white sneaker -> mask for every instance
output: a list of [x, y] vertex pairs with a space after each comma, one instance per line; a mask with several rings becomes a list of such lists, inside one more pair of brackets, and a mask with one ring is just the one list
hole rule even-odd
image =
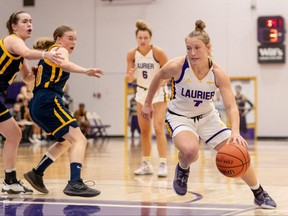
[[162, 162], [159, 164], [158, 177], [166, 177], [167, 175], [167, 171], [168, 173], [167, 168], [167, 164], [163, 162]]
[[3, 182], [2, 193], [5, 194], [22, 194], [31, 195], [33, 192], [33, 190], [27, 188], [19, 181], [16, 183], [14, 183], [10, 185], [8, 184], [4, 181]]
[[135, 175], [152, 175], [153, 173], [153, 168], [151, 164], [152, 163], [149, 163], [145, 161], [143, 161], [138, 169], [137, 168], [134, 172]]
[[28, 138], [28, 139], [31, 144], [40, 145], [41, 144], [41, 140], [36, 139], [38, 138], [35, 139], [31, 137]]

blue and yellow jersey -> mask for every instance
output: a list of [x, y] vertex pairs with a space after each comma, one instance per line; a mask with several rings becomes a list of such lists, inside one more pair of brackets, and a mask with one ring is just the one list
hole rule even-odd
[[[0, 91], [4, 92], [9, 86], [9, 85], [13, 83], [13, 81], [21, 69], [23, 62], [24, 58], [18, 55], [13, 54], [9, 53], [5, 46], [4, 45], [3, 41], [5, 37], [0, 40]], [[18, 37], [17, 35], [13, 34], [12, 33], [13, 36]]]
[[[63, 95], [67, 80], [69, 79], [70, 73], [68, 72], [63, 71], [61, 67], [46, 59], [42, 60], [39, 61], [35, 82], [35, 87], [33, 91], [34, 93], [39, 90], [42, 89], [48, 89], [53, 90]], [[49, 48], [50, 51], [53, 47], [60, 46], [55, 44]]]

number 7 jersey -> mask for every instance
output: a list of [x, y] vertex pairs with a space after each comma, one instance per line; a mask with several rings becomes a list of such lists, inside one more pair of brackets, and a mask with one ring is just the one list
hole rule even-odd
[[209, 71], [203, 79], [199, 80], [193, 71], [186, 57], [185, 59], [180, 77], [178, 81], [173, 79], [172, 78], [171, 100], [168, 104], [168, 108], [172, 111], [183, 116], [192, 117], [204, 114], [214, 109], [215, 109], [213, 98], [215, 94], [217, 87], [215, 84], [215, 75], [213, 70], [213, 66], [211, 66]]

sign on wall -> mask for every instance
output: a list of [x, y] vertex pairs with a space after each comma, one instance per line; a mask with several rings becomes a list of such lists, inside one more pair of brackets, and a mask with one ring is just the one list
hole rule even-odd
[[281, 44], [277, 45], [262, 45], [258, 46], [258, 63], [285, 63], [285, 45]]

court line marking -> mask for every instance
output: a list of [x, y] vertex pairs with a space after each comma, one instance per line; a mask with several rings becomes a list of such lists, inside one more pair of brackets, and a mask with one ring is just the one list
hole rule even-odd
[[169, 206], [169, 202], [167, 206], [165, 205], [161, 206], [151, 205], [134, 205], [126, 204], [128, 205], [122, 204], [109, 204], [101, 203], [97, 204], [87, 203], [76, 203], [78, 202], [73, 203], [65, 202], [59, 203], [61, 202], [43, 202], [35, 201], [37, 202], [29, 201], [15, 201], [3, 200], [2, 203], [5, 204], [36, 204], [55, 205], [66, 205], [85, 206], [112, 207], [131, 208], [144, 208], [163, 209], [177, 209], [196, 210], [202, 210], [221, 211], [246, 211], [246, 209], [235, 208], [217, 207], [205, 207], [181, 206]]

